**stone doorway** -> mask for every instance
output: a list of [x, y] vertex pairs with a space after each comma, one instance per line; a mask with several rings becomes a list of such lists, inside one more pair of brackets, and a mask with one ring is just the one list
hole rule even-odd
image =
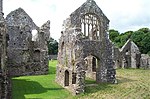
[[95, 57], [93, 57], [92, 60], [92, 71], [95, 72], [96, 72], [96, 65], [97, 65], [96, 61], [97, 61]]
[[86, 73], [86, 77], [91, 79], [96, 80], [96, 74], [97, 70], [100, 65], [99, 63], [99, 59], [94, 56], [90, 55], [91, 56], [87, 56], [84, 60], [85, 60], [85, 67]]

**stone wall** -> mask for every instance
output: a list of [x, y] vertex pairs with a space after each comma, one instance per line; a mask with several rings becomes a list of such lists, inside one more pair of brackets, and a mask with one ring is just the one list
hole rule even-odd
[[141, 60], [140, 64], [141, 66], [139, 67], [146, 69], [150, 69], [150, 56], [147, 54], [141, 54], [141, 58], [140, 62]]
[[57, 60], [57, 55], [49, 55], [49, 60]]
[[112, 50], [113, 48], [113, 58], [114, 64], [114, 68], [122, 68], [122, 57], [119, 47], [118, 49], [115, 45], [111, 45], [113, 46]]
[[138, 47], [137, 46], [134, 42], [129, 39], [120, 50], [121, 54], [122, 66], [122, 68], [139, 68], [140, 66], [140, 60], [141, 56], [140, 58], [141, 54]]
[[[5, 21], [3, 17], [2, 11], [0, 11], [0, 99], [11, 99], [11, 86], [10, 79], [9, 75], [7, 71], [7, 49], [6, 51], [7, 43], [7, 38], [6, 25]], [[2, 2], [1, 0], [0, 3]]]
[[113, 59], [115, 63], [115, 68], [140, 68], [149, 69], [150, 67], [150, 56], [147, 54], [141, 54], [141, 52], [140, 52], [138, 47], [134, 42], [129, 39], [124, 45], [121, 49], [117, 48], [113, 46]]
[[[12, 76], [31, 75], [43, 74], [47, 74], [48, 72], [48, 55], [47, 40], [49, 39], [50, 33], [49, 31], [50, 27], [50, 21], [48, 21], [40, 27], [36, 26], [36, 25], [30, 17], [22, 8], [19, 8], [9, 13], [6, 18], [7, 28], [9, 37], [8, 48], [7, 47], [8, 55], [8, 66], [9, 74]], [[37, 32], [36, 36], [35, 41], [32, 40], [33, 36], [32, 32], [33, 30]]]
[[[33, 21], [25, 11], [21, 8], [19, 8], [7, 15], [6, 19], [4, 19], [3, 14], [2, 0], [0, 0], [0, 99], [12, 99], [11, 94], [11, 76], [31, 75], [42, 74], [47, 74], [48, 72], [48, 53], [47, 42], [49, 38], [50, 34], [49, 29], [50, 31], [50, 21], [48, 21], [41, 26], [42, 27], [37, 27]], [[32, 33], [33, 29], [34, 30], [38, 31], [34, 41], [32, 41], [33, 36]]]

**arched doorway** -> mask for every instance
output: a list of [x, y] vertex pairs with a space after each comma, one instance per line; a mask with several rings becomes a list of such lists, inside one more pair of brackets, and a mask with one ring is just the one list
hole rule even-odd
[[69, 73], [67, 69], [65, 72], [65, 86], [69, 86]]
[[98, 58], [94, 56], [90, 55], [88, 56], [84, 59], [85, 63], [84, 65], [86, 73], [86, 77], [90, 78], [94, 80], [96, 80], [96, 72], [99, 66], [100, 66], [99, 62], [100, 63]]
[[96, 72], [97, 63], [96, 62], [97, 60], [94, 56], [92, 59], [92, 71], [95, 72]]

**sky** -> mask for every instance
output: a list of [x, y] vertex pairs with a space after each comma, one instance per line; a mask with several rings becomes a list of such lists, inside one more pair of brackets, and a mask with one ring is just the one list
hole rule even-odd
[[[64, 20], [74, 11], [83, 4], [87, 0], [3, 0], [3, 10], [5, 17], [12, 11], [20, 7], [24, 9], [33, 20], [34, 21], [36, 25], [40, 27], [43, 24], [48, 20], [52, 21], [51, 22], [50, 29], [51, 37], [57, 40], [60, 38], [62, 27], [63, 20]], [[117, 30], [121, 33], [125, 32], [130, 30], [135, 31], [141, 28], [146, 27], [150, 28], [150, 0], [95, 0], [95, 1], [100, 8], [101, 8], [104, 13], [108, 18], [110, 20], [109, 29], [113, 29]]]

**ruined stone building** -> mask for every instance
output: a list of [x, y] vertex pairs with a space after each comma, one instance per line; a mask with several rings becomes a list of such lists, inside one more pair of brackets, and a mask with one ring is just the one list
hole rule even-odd
[[147, 69], [150, 68], [150, 56], [147, 54], [141, 54], [141, 53], [138, 47], [133, 41], [129, 39], [120, 50], [119, 48], [113, 46], [113, 59], [115, 63], [115, 68], [143, 68]]
[[58, 62], [56, 76], [56, 82], [58, 83], [69, 90], [74, 94], [79, 94], [84, 92], [85, 90], [85, 77], [89, 77], [95, 79], [97, 83], [105, 82], [114, 83], [116, 79], [115, 78], [115, 69], [113, 68], [112, 49], [112, 45], [109, 40], [108, 37], [107, 30], [108, 32], [109, 21], [100, 8], [99, 8], [94, 0], [88, 0], [72, 13], [70, 15], [64, 22], [63, 25], [63, 31], [61, 32], [61, 36], [59, 42]]
[[[3, 0], [0, 0], [0, 99], [11, 99], [11, 82], [10, 77], [13, 76], [30, 75], [43, 74], [47, 74], [48, 72], [48, 54], [47, 41], [49, 40], [50, 32], [49, 33], [50, 27], [50, 20], [45, 23], [40, 27], [36, 26], [36, 25], [27, 13], [21, 8], [16, 9], [16, 10], [11, 12], [7, 15], [6, 20], [3, 16], [3, 10], [2, 12], [3, 6]], [[34, 31], [35, 32], [36, 30], [37, 34], [35, 36], [31, 33]]]
[[114, 66], [115, 70], [117, 68], [122, 68], [122, 56], [119, 48], [117, 47], [113, 44], [112, 43], [113, 47], [113, 56]]
[[0, 0], [0, 99], [10, 99], [11, 96], [10, 91], [10, 86], [11, 88], [10, 84], [10, 80], [7, 70], [7, 63], [6, 65], [7, 61], [7, 48], [6, 50], [7, 43], [7, 32], [6, 25], [3, 15], [2, 4], [2, 0]]
[[122, 67], [127, 68], [139, 68], [140, 66], [140, 60], [141, 56], [140, 58], [141, 54], [138, 47], [137, 46], [134, 42], [129, 39], [120, 50], [122, 57]]
[[[49, 34], [50, 25], [50, 21], [48, 21], [41, 27], [36, 26], [36, 25], [30, 17], [22, 8], [19, 8], [9, 13], [6, 18], [7, 28], [8, 33], [9, 37], [8, 48], [7, 47], [8, 53], [8, 64], [9, 74], [12, 76], [29, 75], [40, 74], [44, 74], [48, 73], [48, 54], [47, 41], [49, 38], [50, 32]], [[35, 36], [32, 35], [33, 30], [37, 32], [37, 35]]]

